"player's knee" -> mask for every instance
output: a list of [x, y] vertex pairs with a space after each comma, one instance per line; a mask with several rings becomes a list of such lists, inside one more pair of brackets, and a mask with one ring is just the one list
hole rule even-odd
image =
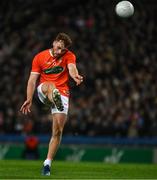
[[48, 84], [47, 91], [49, 93], [50, 93], [54, 90], [52, 89], [55, 89], [55, 86], [52, 84]]
[[53, 138], [60, 138], [62, 135], [63, 130], [58, 128], [59, 129], [56, 129], [53, 133]]
[[46, 96], [50, 90], [51, 92], [55, 87], [55, 85], [51, 83], [47, 82], [43, 83], [43, 84], [41, 88], [42, 91]]
[[43, 94], [47, 95], [48, 89], [48, 84], [44, 83], [41, 88], [41, 89], [43, 93]]

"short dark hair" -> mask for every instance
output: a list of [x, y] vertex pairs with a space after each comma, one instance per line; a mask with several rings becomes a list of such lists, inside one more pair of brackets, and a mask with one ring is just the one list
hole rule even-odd
[[72, 41], [70, 37], [65, 33], [59, 33], [56, 37], [56, 39], [54, 40], [59, 41], [59, 40], [63, 41], [66, 48], [70, 47], [72, 45]]

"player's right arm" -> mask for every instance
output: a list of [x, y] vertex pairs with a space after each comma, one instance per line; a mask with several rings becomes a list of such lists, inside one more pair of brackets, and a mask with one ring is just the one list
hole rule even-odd
[[33, 60], [32, 64], [32, 68], [31, 72], [27, 85], [27, 98], [26, 100], [21, 107], [20, 111], [24, 114], [26, 114], [32, 111], [30, 110], [32, 103], [32, 101], [33, 97], [36, 86], [36, 84], [37, 80], [40, 75], [40, 53], [36, 55]]
[[30, 107], [31, 109], [32, 101], [33, 97], [36, 86], [36, 83], [39, 76], [39, 74], [31, 73], [27, 84], [27, 98], [21, 107], [20, 111], [24, 114], [26, 115], [27, 113], [31, 112]]

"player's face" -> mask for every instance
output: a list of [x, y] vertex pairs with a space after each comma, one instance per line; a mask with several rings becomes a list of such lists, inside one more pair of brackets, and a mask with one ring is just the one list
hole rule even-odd
[[62, 41], [54, 41], [53, 44], [53, 53], [54, 57], [57, 57], [61, 55], [65, 52], [66, 48], [65, 50], [64, 42]]

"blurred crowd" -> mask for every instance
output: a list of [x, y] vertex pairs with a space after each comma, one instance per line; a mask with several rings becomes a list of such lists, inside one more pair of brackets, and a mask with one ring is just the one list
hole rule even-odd
[[27, 116], [22, 115], [19, 110], [26, 97], [26, 88], [31, 66], [32, 60], [35, 54], [51, 46], [52, 41], [58, 32], [64, 32], [70, 35], [73, 40], [73, 46], [71, 50], [75, 52], [77, 56], [77, 65], [80, 72], [84, 77], [84, 82], [80, 87], [76, 87], [74, 82], [70, 82], [71, 90], [70, 111], [64, 134], [69, 135], [105, 136], [124, 137], [136, 137], [157, 136], [157, 80], [156, 76], [157, 72], [157, 43], [157, 29], [155, 17], [155, 12], [157, 9], [157, 3], [152, 4], [145, 1], [134, 2], [135, 8], [135, 13], [133, 17], [125, 19], [115, 16], [114, 8], [117, 1], [107, 0], [86, 0], [88, 1], [79, 0], [74, 1], [68, 0], [58, 1], [42, 0], [36, 1], [27, 0], [6, 1], [2, 0], [0, 4], [0, 64], [1, 68], [0, 73], [1, 77], [0, 88], [0, 133], [4, 134], [8, 133], [29, 134], [49, 134], [51, 131], [51, 118], [49, 112], [39, 101], [35, 92], [33, 107], [31, 114]]

